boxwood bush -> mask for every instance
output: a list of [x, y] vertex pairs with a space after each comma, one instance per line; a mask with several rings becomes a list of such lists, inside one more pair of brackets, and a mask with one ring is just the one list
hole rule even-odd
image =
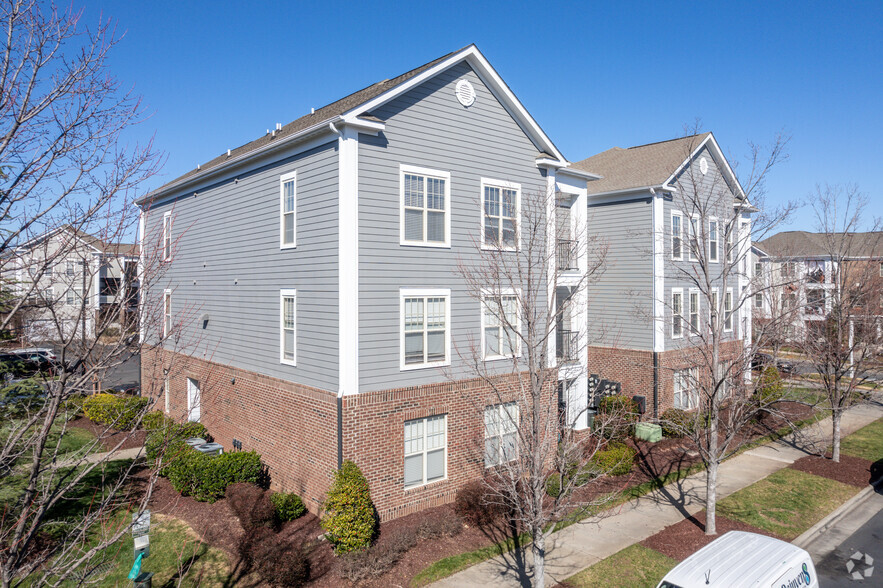
[[334, 483], [327, 493], [324, 508], [325, 512], [320, 523], [326, 532], [326, 536], [338, 555], [367, 548], [375, 535], [377, 524], [376, 511], [371, 499], [368, 482], [356, 464], [347, 459], [336, 473]]
[[634, 464], [634, 460], [636, 453], [634, 449], [623, 443], [609, 443], [606, 449], [597, 451], [592, 458], [596, 473], [614, 476], [623, 475], [630, 472]]
[[136, 423], [141, 414], [150, 402], [148, 398], [133, 396], [120, 396], [108, 393], [97, 393], [86, 398], [83, 402], [83, 411], [87, 418], [98, 424], [112, 426], [119, 430], [131, 429]]
[[305, 513], [306, 509], [300, 497], [294, 493], [274, 492], [270, 498], [275, 508], [277, 517], [280, 521], [285, 522], [291, 521], [297, 519]]
[[670, 438], [682, 437], [691, 435], [695, 432], [696, 426], [696, 415], [677, 408], [670, 408], [663, 412], [661, 416], [660, 423], [662, 430], [664, 436]]
[[635, 423], [639, 420], [638, 404], [633, 400], [623, 395], [615, 395], [602, 398], [599, 404], [599, 413], [595, 420], [595, 429], [605, 438], [611, 440], [624, 440], [632, 435]]
[[184, 495], [188, 495], [200, 501], [213, 503], [224, 496], [227, 487], [233, 483], [242, 482], [257, 484], [263, 480], [263, 467], [259, 454], [253, 451], [225, 453], [215, 456], [211, 456], [186, 446], [168, 462], [161, 473], [167, 476], [174, 489]]

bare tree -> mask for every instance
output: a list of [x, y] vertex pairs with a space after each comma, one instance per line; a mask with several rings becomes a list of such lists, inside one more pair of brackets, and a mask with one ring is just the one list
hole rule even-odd
[[[587, 444], [573, 429], [578, 421], [585, 418], [585, 408], [574, 403], [561, 412], [557, 398], [564, 370], [574, 379], [580, 363], [567, 363], [584, 355], [588, 337], [585, 327], [579, 330], [575, 322], [561, 338], [562, 324], [587, 304], [585, 285], [603, 270], [607, 247], [587, 237], [584, 223], [569, 219], [567, 228], [552, 221], [562, 196], [542, 191], [521, 194], [520, 222], [510, 225], [487, 222], [483, 243], [476, 243], [475, 254], [460, 262], [459, 271], [471, 296], [479, 303], [483, 314], [483, 333], [457, 352], [470, 374], [482, 381], [490, 392], [483, 398], [467, 397], [487, 429], [475, 446], [486, 468], [484, 481], [488, 500], [509, 514], [513, 530], [528, 533], [534, 558], [533, 585], [544, 586], [546, 540], [553, 527], [549, 524], [582, 503], [573, 491], [601, 473], [588, 468], [598, 444]], [[557, 473], [561, 491], [547, 494], [547, 478]], [[504, 189], [500, 195], [502, 209], [517, 206]], [[555, 287], [567, 283], [567, 293]], [[560, 280], [566, 271], [567, 281]]]
[[779, 135], [767, 149], [751, 143], [747, 169], [738, 180], [730, 176], [716, 152], [699, 146], [705, 137], [695, 128], [688, 131], [682, 160], [690, 162], [673, 179], [672, 207], [681, 214], [682, 226], [671, 230], [666, 236], [666, 280], [683, 287], [665, 300], [667, 326], [677, 349], [667, 366], [673, 381], [675, 407], [688, 411], [679, 418], [671, 418], [669, 424], [690, 438], [706, 468], [706, 535], [716, 535], [716, 506], [720, 464], [743, 444], [745, 428], [761, 410], [772, 411], [777, 399], [754, 394], [750, 368], [759, 340], [765, 339], [765, 332], [779, 328], [784, 318], [770, 314], [752, 339], [749, 311], [756, 295], [770, 291], [770, 284], [753, 275], [749, 252], [750, 238], [760, 239], [784, 221], [795, 205], [789, 204], [778, 207], [765, 207], [765, 181], [770, 171], [784, 158], [788, 138]]
[[[137, 330], [148, 331], [157, 327], [162, 316], [146, 313], [136, 321], [137, 286], [144, 288], [162, 269], [148, 261], [136, 277], [133, 266], [116, 268], [130, 275], [111, 279], [102, 268], [95, 243], [118, 260], [122, 243], [133, 236], [137, 218], [131, 205], [141, 183], [156, 172], [161, 161], [150, 145], [125, 147], [124, 131], [144, 119], [139, 99], [125, 90], [108, 70], [107, 59], [119, 39], [110, 23], [101, 21], [91, 31], [82, 21], [82, 13], [33, 0], [4, 0], [0, 6], [4, 42], [0, 87], [0, 274], [3, 294], [0, 327], [4, 332], [37, 316], [43, 326], [40, 337], [50, 341], [58, 360], [3, 387], [4, 426], [0, 435], [0, 475], [15, 493], [0, 513], [0, 584], [7, 587], [27, 581], [55, 585], [92, 574], [105, 548], [126, 534], [129, 525], [115, 517], [123, 510], [140, 512], [149, 498], [153, 477], [147, 476], [141, 489], [133, 485], [136, 466], [116, 458], [150, 406], [149, 402], [131, 422], [115, 421], [100, 430], [97, 438], [74, 452], [65, 450], [69, 419], [76, 414], [75, 400], [96, 389], [105, 376], [139, 351]], [[126, 284], [122, 291], [109, 286]]]
[[[832, 461], [840, 461], [841, 422], [844, 412], [865, 398], [859, 387], [867, 381], [869, 363], [876, 359], [881, 341], [881, 259], [883, 255], [883, 236], [880, 219], [870, 218], [867, 197], [854, 186], [817, 186], [810, 200], [817, 222], [817, 243], [822, 247], [822, 254], [817, 256], [833, 274], [826, 284], [813, 290], [822, 293], [812, 304], [821, 304], [820, 320], [807, 320], [800, 327], [803, 335], [796, 338], [797, 345], [820, 376], [824, 407], [831, 410], [832, 424]], [[803, 281], [819, 281], [811, 272], [804, 272]]]

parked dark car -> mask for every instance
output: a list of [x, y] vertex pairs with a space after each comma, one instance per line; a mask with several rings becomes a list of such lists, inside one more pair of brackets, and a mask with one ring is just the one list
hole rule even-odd
[[758, 352], [754, 354], [751, 364], [751, 370], [761, 370], [767, 366], [774, 365], [779, 372], [787, 374], [794, 374], [794, 364], [781, 358], [775, 359], [770, 354]]

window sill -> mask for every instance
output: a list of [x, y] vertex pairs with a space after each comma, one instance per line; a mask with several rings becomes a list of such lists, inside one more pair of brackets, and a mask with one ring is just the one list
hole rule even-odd
[[411, 371], [423, 369], [442, 367], [450, 366], [450, 361], [448, 360], [435, 362], [422, 364], [400, 364], [400, 371]]
[[295, 242], [295, 244], [280, 244], [280, 250], [295, 249], [296, 249], [297, 246]]
[[406, 487], [403, 488], [404, 492], [406, 493], [423, 489], [427, 487], [449, 481], [446, 475], [443, 478], [420, 484]]
[[520, 251], [518, 246], [512, 247], [497, 247], [492, 245], [488, 245], [482, 242], [481, 246], [481, 250], [488, 251], [514, 252]]
[[483, 358], [483, 361], [488, 362], [517, 359], [521, 358], [521, 353], [517, 353], [512, 355], [499, 355], [487, 356]]
[[406, 247], [444, 249], [451, 249], [450, 243], [438, 243], [422, 242], [400, 241], [400, 246]]
[[294, 367], [296, 367], [296, 360], [288, 360], [280, 359], [280, 364], [282, 365], [286, 365]]

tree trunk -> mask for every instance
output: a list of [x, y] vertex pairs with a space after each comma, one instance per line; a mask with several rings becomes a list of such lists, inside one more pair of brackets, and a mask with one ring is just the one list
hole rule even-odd
[[840, 459], [841, 431], [841, 423], [842, 411], [838, 409], [832, 410], [832, 461], [839, 463]]
[[718, 463], [716, 459], [712, 459], [708, 465], [706, 479], [706, 526], [705, 535], [716, 535], [716, 501], [717, 499], [716, 492], [718, 473]]
[[536, 588], [544, 588], [545, 584], [545, 535], [542, 528], [534, 532], [532, 539], [532, 549], [534, 557], [534, 575], [533, 586]]

